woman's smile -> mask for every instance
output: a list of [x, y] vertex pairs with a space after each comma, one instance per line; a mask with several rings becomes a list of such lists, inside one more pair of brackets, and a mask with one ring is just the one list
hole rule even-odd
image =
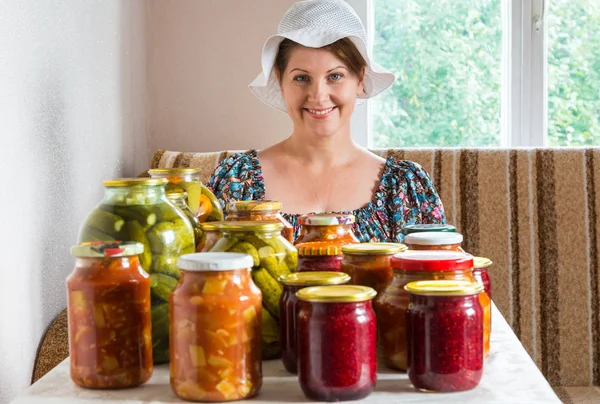
[[330, 107], [328, 108], [313, 109], [305, 108], [304, 110], [311, 118], [318, 119], [325, 119], [329, 117], [337, 107]]

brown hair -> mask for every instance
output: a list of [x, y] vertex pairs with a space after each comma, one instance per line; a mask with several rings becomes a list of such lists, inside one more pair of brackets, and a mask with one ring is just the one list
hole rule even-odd
[[[356, 77], [360, 78], [362, 71], [367, 65], [367, 63], [352, 41], [347, 37], [320, 48], [327, 50], [343, 62]], [[280, 81], [291, 57], [291, 53], [294, 48], [302, 46], [298, 43], [286, 38], [281, 43], [274, 63], [277, 70], [278, 77]]]

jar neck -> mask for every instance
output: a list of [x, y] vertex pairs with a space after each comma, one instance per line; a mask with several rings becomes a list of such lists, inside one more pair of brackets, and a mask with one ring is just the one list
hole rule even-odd
[[435, 310], [442, 310], [455, 309], [459, 307], [471, 307], [475, 305], [479, 302], [479, 294], [455, 296], [443, 296], [445, 295], [431, 296], [410, 294], [410, 303], [419, 306], [426, 306]]
[[396, 269], [393, 269], [393, 277], [392, 281], [395, 279], [412, 280], [435, 279], [446, 279], [459, 280], [463, 279], [474, 280], [472, 269], [441, 271], [420, 271]]
[[75, 257], [75, 267], [81, 269], [88, 270], [86, 269], [95, 270], [101, 269], [104, 271], [110, 271], [129, 270], [133, 265], [138, 264], [139, 266], [139, 258], [135, 255], [130, 256], [116, 257]]
[[204, 279], [214, 277], [226, 277], [232, 282], [236, 283], [236, 280], [244, 280], [250, 277], [250, 271], [246, 269], [237, 269], [233, 270], [213, 271], [208, 270], [208, 271], [201, 270], [199, 271], [180, 270], [180, 282], [182, 283], [186, 281], [192, 281], [200, 279]]
[[280, 214], [280, 210], [267, 210], [253, 211], [247, 210], [249, 211], [230, 211], [228, 215], [234, 218], [247, 219], [251, 219], [255, 217], [259, 217], [267, 219], [277, 219]]
[[252, 231], [246, 230], [248, 231], [230, 230], [221, 230], [222, 236], [226, 238], [237, 237], [248, 237], [257, 236], [261, 238], [276, 238], [280, 236], [280, 232], [276, 231], [271, 231], [267, 232], [263, 231]]
[[153, 178], [165, 178], [171, 183], [175, 184], [181, 182], [200, 182], [200, 173], [152, 173], [151, 176]]
[[365, 300], [367, 301], [351, 302], [330, 303], [314, 302], [302, 302], [303, 305], [309, 304], [313, 315], [322, 316], [356, 315], [372, 309], [372, 300]]
[[166, 200], [165, 187], [162, 183], [161, 185], [136, 185], [117, 187], [106, 187], [105, 189], [104, 202], [115, 205], [143, 205], [161, 203]]

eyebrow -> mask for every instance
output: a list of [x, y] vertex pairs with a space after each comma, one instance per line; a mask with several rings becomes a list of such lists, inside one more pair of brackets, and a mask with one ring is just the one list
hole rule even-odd
[[[342, 69], [348, 70], [345, 66], [339, 65], [341, 66], [337, 66], [327, 71], [327, 73], [331, 72], [339, 68], [344, 68]], [[299, 68], [295, 68], [290, 71], [290, 73], [291, 73], [297, 70], [300, 71], [307, 73], [309, 73], [309, 71]]]

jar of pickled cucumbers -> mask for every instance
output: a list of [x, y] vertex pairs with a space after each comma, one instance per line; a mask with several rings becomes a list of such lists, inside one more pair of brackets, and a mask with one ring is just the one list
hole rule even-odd
[[218, 228], [214, 223], [217, 222], [205, 222], [200, 224], [202, 232], [202, 236], [196, 250], [198, 252], [207, 252], [214, 246], [221, 236], [221, 234]]
[[220, 221], [224, 218], [222, 209], [218, 200], [215, 196], [200, 180], [200, 170], [197, 168], [165, 168], [161, 169], [152, 169], [147, 171], [152, 178], [165, 178], [168, 180], [167, 191], [175, 190], [187, 192], [187, 204], [200, 222], [213, 221]]
[[[453, 251], [407, 251], [393, 256], [391, 262], [393, 270], [392, 279], [384, 291], [376, 297], [374, 304], [377, 316], [380, 347], [382, 351], [384, 363], [389, 369], [406, 370], [406, 335], [405, 314], [409, 304], [409, 294], [403, 289], [408, 282], [426, 280], [442, 280], [465, 281], [473, 283], [477, 283], [472, 273], [473, 263], [473, 258], [470, 254]], [[489, 355], [490, 343], [491, 315], [491, 302], [487, 294], [483, 293], [478, 296], [484, 311], [484, 356]]]
[[181, 210], [188, 219], [193, 229], [194, 233], [194, 244], [197, 252], [199, 244], [202, 240], [203, 236], [201, 225], [197, 217], [193, 213], [189, 207], [186, 202], [187, 198], [187, 193], [179, 191], [167, 191], [167, 197], [175, 206]]
[[140, 255], [141, 266], [150, 274], [150, 284], [152, 296], [152, 323], [153, 357], [155, 364], [169, 362], [168, 321], [168, 296], [179, 280], [179, 271], [176, 264], [178, 256], [195, 252], [193, 228], [184, 213], [169, 201], [165, 193], [166, 179], [138, 178], [126, 178], [102, 181], [105, 188], [104, 199], [86, 218], [79, 232], [79, 242], [90, 241], [111, 241], [116, 239], [139, 242], [144, 245], [144, 251]]
[[283, 285], [284, 288], [280, 304], [280, 341], [282, 349], [282, 361], [286, 370], [291, 373], [297, 373], [297, 330], [298, 300], [296, 293], [304, 287], [346, 284], [351, 278], [346, 273], [333, 272], [299, 272], [280, 276], [279, 280]]
[[378, 294], [382, 292], [390, 281], [392, 277], [392, 269], [390, 260], [392, 256], [400, 252], [406, 251], [407, 247], [403, 244], [391, 243], [363, 243], [349, 245], [342, 247], [343, 259], [341, 263], [341, 271], [347, 273], [351, 278], [350, 284], [368, 286], [374, 289]]
[[280, 301], [283, 288], [277, 279], [282, 275], [297, 271], [298, 255], [296, 248], [280, 234], [283, 228], [282, 223], [259, 221], [227, 221], [214, 223], [221, 233], [221, 237], [209, 252], [233, 252], [249, 254], [253, 259], [252, 276], [255, 283], [261, 290], [263, 295], [262, 338], [263, 359], [275, 359], [281, 357], [281, 348], [279, 342], [279, 329]]
[[404, 287], [410, 296], [410, 303], [406, 315], [408, 359], [408, 374], [411, 382], [418, 390], [441, 392], [450, 392], [470, 390], [478, 385], [483, 372], [483, 350], [484, 314], [478, 297], [484, 289], [480, 284], [464, 281], [450, 281], [438, 280], [410, 282]]
[[227, 210], [227, 220], [236, 221], [272, 221], [282, 223], [284, 226], [282, 231], [282, 235], [293, 244], [294, 238], [294, 227], [281, 215], [281, 203], [277, 201], [263, 200], [260, 201], [248, 200], [246, 201], [236, 201], [229, 203]]
[[70, 375], [73, 382], [82, 387], [97, 389], [108, 389], [132, 387], [145, 383], [153, 373], [149, 277], [140, 264], [139, 255], [143, 253], [144, 246], [140, 243], [115, 241], [108, 243], [98, 241], [75, 245], [71, 249], [71, 253], [75, 258], [75, 268], [66, 280], [70, 362]]
[[462, 245], [463, 237], [461, 234], [453, 232], [421, 232], [408, 234], [404, 238], [404, 243], [408, 248], [410, 250], [443, 250], [464, 252], [461, 246]]
[[403, 229], [403, 234], [405, 235], [414, 233], [425, 232], [456, 232], [455, 226], [448, 224], [415, 224], [411, 225], [406, 225]]
[[298, 217], [298, 223], [300, 226], [299, 234], [295, 244], [297, 245], [310, 242], [315, 242], [338, 246], [340, 247], [347, 244], [358, 244], [360, 240], [353, 234], [353, 226], [355, 222], [355, 216], [350, 214], [309, 214]]
[[250, 255], [238, 253], [195, 253], [180, 257], [178, 263], [181, 273], [180, 281], [170, 297], [170, 326], [171, 354], [170, 377], [172, 390], [181, 398], [192, 401], [215, 402], [241, 400], [255, 396], [260, 390], [262, 383], [261, 338], [261, 292], [251, 279], [250, 270], [254, 263]]

